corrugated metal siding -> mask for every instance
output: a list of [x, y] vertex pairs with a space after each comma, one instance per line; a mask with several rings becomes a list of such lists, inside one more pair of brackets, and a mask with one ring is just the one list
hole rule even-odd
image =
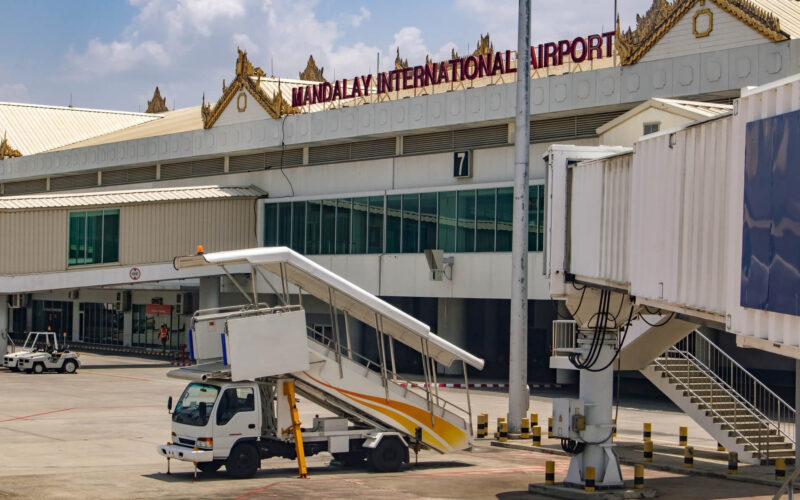
[[286, 167], [303, 165], [303, 149], [287, 149], [283, 151], [278, 150], [265, 153], [265, 160], [267, 168], [284, 166]]
[[46, 191], [47, 180], [43, 178], [42, 179], [38, 179], [6, 183], [3, 184], [3, 194], [7, 196], [14, 195], [18, 195], [32, 193], [41, 193]]
[[120, 217], [120, 264], [127, 265], [171, 261], [175, 256], [193, 253], [198, 245], [203, 244], [206, 252], [247, 248], [258, 245], [255, 234], [255, 200], [214, 200], [138, 205], [122, 207]]
[[213, 158], [170, 164], [165, 164], [161, 166], [161, 179], [164, 180], [193, 177], [219, 175], [224, 173], [224, 157]]
[[628, 282], [628, 253], [630, 238], [630, 193], [632, 162], [632, 153], [610, 158], [583, 162], [571, 168], [572, 188], [570, 203], [570, 272], [578, 275], [623, 283]]
[[0, 240], [0, 274], [24, 274], [28, 273], [65, 270], [67, 260], [67, 252], [68, 210], [49, 210], [47, 211], [32, 211], [9, 213], [0, 213], [0, 232], [3, 236]]
[[156, 180], [156, 165], [140, 167], [126, 169], [102, 171], [101, 181], [103, 186], [110, 185], [120, 185], [143, 182], [151, 182]]
[[729, 250], [725, 269], [729, 277], [726, 298], [726, 306], [730, 319], [732, 332], [793, 346], [800, 346], [800, 317], [796, 316], [740, 307], [740, 284], [742, 262], [743, 200], [743, 193], [745, 154], [745, 127], [748, 122], [781, 114], [800, 109], [800, 76], [796, 76], [785, 84], [743, 97], [738, 101], [738, 113], [734, 116], [730, 152], [732, 169], [728, 182], [731, 195], [728, 201], [727, 236], [726, 245]]
[[253, 171], [265, 169], [266, 166], [265, 153], [256, 153], [256, 154], [233, 156], [229, 157], [229, 172], [231, 173]]
[[492, 126], [413, 135], [403, 136], [403, 154], [417, 154], [459, 150], [481, 147], [504, 145], [508, 143], [508, 124]]
[[626, 111], [615, 111], [603, 113], [539, 120], [530, 121], [530, 143], [586, 137], [592, 137], [597, 135], [596, 129], [606, 123], [623, 114]]
[[369, 159], [384, 158], [395, 156], [395, 149], [396, 141], [394, 137], [388, 138], [322, 146], [309, 148], [309, 164], [318, 164]]
[[96, 172], [74, 175], [55, 177], [51, 177], [50, 182], [50, 191], [59, 191], [77, 189], [95, 187], [98, 185], [98, 176]]
[[631, 295], [664, 301], [710, 312], [723, 313], [726, 277], [723, 271], [727, 197], [726, 190], [728, 171], [730, 167], [729, 148], [731, 116], [683, 129], [673, 134], [661, 135], [638, 142], [634, 158], [631, 203], [631, 233], [637, 236], [631, 240]]

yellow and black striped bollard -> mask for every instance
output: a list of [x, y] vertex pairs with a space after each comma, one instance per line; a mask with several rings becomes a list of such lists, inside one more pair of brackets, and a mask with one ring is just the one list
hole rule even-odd
[[680, 426], [679, 431], [679, 446], [680, 446], [684, 447], [688, 445], [688, 427], [684, 426]]
[[541, 427], [537, 426], [535, 426], [534, 428], [533, 426], [533, 431], [532, 444], [535, 446], [541, 446]]
[[616, 438], [617, 434], [617, 427], [616, 423], [617, 423], [616, 419], [612, 419], [612, 438]]
[[725, 447], [720, 443], [718, 441], [717, 446], [717, 451], [723, 452], [725, 451]]
[[552, 417], [548, 417], [548, 433], [547, 437], [550, 438], [554, 437], [553, 436], [553, 419]]
[[595, 467], [587, 466], [585, 472], [585, 492], [595, 492]]
[[786, 466], [784, 458], [777, 458], [775, 461], [775, 476], [776, 480], [780, 481], [784, 481], [786, 478]]
[[643, 438], [644, 442], [651, 441], [652, 433], [652, 426], [650, 422], [645, 422], [643, 425]]
[[521, 426], [520, 431], [520, 436], [522, 439], [526, 439], [530, 437], [530, 426], [529, 419], [527, 418], [522, 418]]
[[728, 475], [734, 475], [738, 474], [738, 452], [729, 452], [728, 457]]
[[545, 485], [554, 485], [555, 481], [554, 482], [554, 477], [555, 461], [546, 461], [545, 480]]
[[635, 464], [634, 489], [644, 489], [644, 466], [640, 464]]
[[495, 439], [499, 439], [500, 435], [500, 431], [503, 423], [506, 421], [504, 417], [498, 417], [497, 420], [497, 429], [495, 435], [494, 434]]
[[477, 438], [483, 438], [487, 437], [488, 433], [488, 414], [482, 413], [478, 415], [477, 432]]
[[652, 462], [653, 460], [653, 442], [651, 441], [645, 441], [644, 444], [644, 449], [643, 454], [645, 463], [646, 462]]
[[692, 468], [693, 466], [693, 447], [689, 446], [688, 446], [684, 448], [684, 466], [687, 468]]
[[538, 413], [531, 413], [530, 416], [530, 426], [531, 428], [535, 427], [539, 425], [538, 417]]
[[502, 442], [507, 442], [508, 440], [508, 426], [507, 421], [503, 420], [500, 425], [499, 436], [499, 441]]

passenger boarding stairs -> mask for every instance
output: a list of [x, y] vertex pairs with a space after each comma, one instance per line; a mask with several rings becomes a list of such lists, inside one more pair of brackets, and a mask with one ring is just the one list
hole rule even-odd
[[697, 329], [675, 345], [666, 350], [641, 372], [647, 379], [729, 451], [737, 452], [740, 460], [747, 463], [756, 463], [782, 457], [793, 457], [795, 444], [795, 410], [701, 333]]

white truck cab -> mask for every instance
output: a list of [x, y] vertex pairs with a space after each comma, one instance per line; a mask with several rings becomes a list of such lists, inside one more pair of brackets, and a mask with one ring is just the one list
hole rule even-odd
[[19, 360], [21, 357], [31, 353], [40, 351], [44, 352], [49, 351], [54, 349], [58, 350], [58, 337], [56, 333], [51, 331], [41, 332], [29, 332], [23, 345], [20, 350], [15, 352], [3, 355], [3, 366], [13, 371], [20, 371]]

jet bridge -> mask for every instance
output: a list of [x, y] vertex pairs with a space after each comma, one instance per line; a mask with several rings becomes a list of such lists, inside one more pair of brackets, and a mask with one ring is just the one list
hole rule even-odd
[[[255, 351], [264, 352], [276, 345], [276, 338], [266, 340], [270, 333], [260, 330], [254, 322], [241, 329], [239, 320], [280, 313], [287, 316], [302, 311], [302, 295], [306, 292], [329, 305], [333, 330], [329, 336], [304, 326], [307, 332], [302, 352], [283, 355], [302, 361], [300, 369], [292, 368], [281, 376], [293, 377], [298, 392], [317, 404], [352, 421], [375, 428], [396, 431], [411, 441], [443, 453], [468, 448], [472, 438], [472, 419], [466, 365], [482, 370], [484, 361], [435, 335], [427, 325], [292, 250], [285, 247], [271, 247], [203, 254], [175, 258], [175, 269], [203, 266], [220, 266], [251, 303], [246, 305], [198, 312], [193, 321], [191, 348], [199, 365], [172, 371], [170, 376], [195, 380], [211, 378], [229, 378], [235, 381], [276, 375], [273, 367], [266, 366]], [[337, 317], [340, 313], [358, 320], [374, 329], [379, 352], [377, 361], [370, 360], [351, 345], [348, 328], [339, 333]], [[437, 393], [436, 364], [447, 366], [458, 362], [464, 364], [465, 400], [461, 405], [446, 400]], [[394, 342], [399, 342], [418, 352], [421, 357], [425, 382], [423, 386], [402, 381], [396, 371], [394, 360]], [[259, 304], [257, 291], [260, 280], [272, 288], [271, 275], [279, 278], [280, 286], [273, 289], [282, 304], [275, 307]], [[250, 266], [251, 287], [246, 291], [227, 270], [229, 266]], [[290, 295], [289, 286], [297, 287], [300, 293]], [[248, 365], [247, 370], [238, 370], [242, 365]], [[296, 296], [297, 304], [289, 303]]]

